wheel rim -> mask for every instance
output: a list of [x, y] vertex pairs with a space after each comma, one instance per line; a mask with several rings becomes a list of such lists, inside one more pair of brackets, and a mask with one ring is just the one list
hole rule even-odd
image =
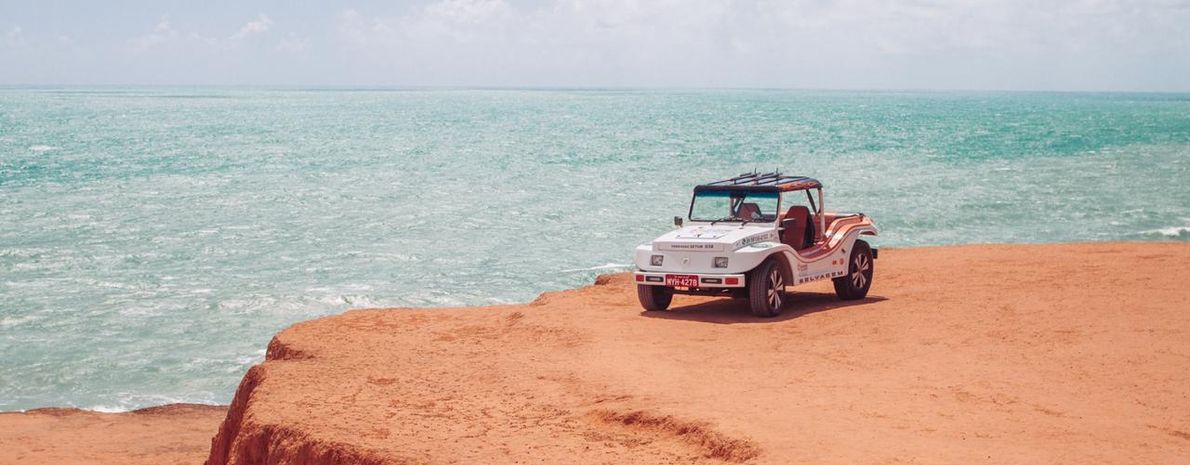
[[781, 292], [784, 287], [783, 278], [781, 275], [780, 271], [774, 268], [768, 276], [769, 286], [767, 298], [770, 308], [775, 310], [781, 308]]
[[870, 260], [866, 254], [860, 254], [855, 257], [852, 264], [851, 280], [855, 288], [863, 288], [869, 279], [867, 275], [868, 272], [871, 268]]

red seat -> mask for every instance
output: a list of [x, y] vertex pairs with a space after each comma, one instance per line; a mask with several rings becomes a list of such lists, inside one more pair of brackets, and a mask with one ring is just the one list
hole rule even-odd
[[[808, 207], [796, 205], [789, 208], [782, 222], [784, 229], [782, 236], [782, 242], [790, 246], [796, 250], [801, 250], [813, 244], [813, 228], [810, 222], [811, 215]], [[788, 224], [786, 220], [793, 220], [792, 224]]]

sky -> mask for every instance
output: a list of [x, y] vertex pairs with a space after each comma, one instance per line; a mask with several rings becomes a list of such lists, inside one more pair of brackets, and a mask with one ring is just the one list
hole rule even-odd
[[110, 1], [0, 0], [0, 85], [238, 85], [265, 86], [584, 87], [1044, 90], [1069, 91], [1190, 91], [1190, 0], [563, 0], [255, 1]]

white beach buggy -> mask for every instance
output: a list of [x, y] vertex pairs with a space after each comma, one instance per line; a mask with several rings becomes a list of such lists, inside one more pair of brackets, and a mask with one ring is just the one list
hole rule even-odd
[[753, 314], [764, 317], [776, 316], [782, 311], [784, 287], [830, 278], [839, 297], [846, 300], [864, 298], [871, 285], [877, 251], [858, 237], [879, 233], [873, 221], [862, 213], [825, 212], [821, 182], [814, 179], [772, 172], [744, 174], [733, 178], [696, 186], [685, 226], [682, 217], [673, 218], [677, 229], [636, 248], [634, 258], [638, 271], [634, 273], [640, 303], [646, 310], [659, 311], [669, 307], [674, 293], [747, 297]]

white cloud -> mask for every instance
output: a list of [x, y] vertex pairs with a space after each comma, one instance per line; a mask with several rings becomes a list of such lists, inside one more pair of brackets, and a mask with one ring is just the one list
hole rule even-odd
[[241, 27], [239, 31], [229, 37], [232, 40], [242, 40], [250, 36], [263, 33], [268, 32], [273, 24], [272, 20], [264, 14], [260, 14], [256, 19], [248, 22]]
[[462, 23], [482, 23], [508, 14], [510, 10], [508, 4], [502, 0], [443, 0], [429, 4], [424, 9], [424, 17], [438, 20]]
[[339, 16], [339, 33], [347, 43], [357, 46], [372, 45], [383, 48], [404, 48], [404, 43], [431, 42], [446, 40], [452, 42], [465, 42], [478, 39], [497, 40], [507, 35], [505, 29], [511, 21], [522, 20], [504, 0], [438, 0], [401, 17], [367, 17], [353, 9], [344, 10]]
[[[202, 49], [213, 50], [226, 50], [238, 47], [238, 44], [251, 37], [269, 32], [274, 23], [267, 15], [260, 14], [257, 18], [249, 21], [240, 27], [238, 31], [222, 39], [217, 37], [211, 37], [192, 31], [188, 32], [179, 30], [173, 26], [168, 15], [164, 16], [156, 23], [151, 32], [139, 36], [129, 41], [131, 50], [135, 53], [142, 54], [167, 46], [184, 48], [191, 51]], [[304, 43], [291, 37], [283, 41], [283, 45], [279, 45], [277, 49], [293, 50], [297, 47], [304, 47]]]
[[176, 40], [180, 34], [171, 26], [168, 15], [161, 17], [151, 32], [140, 36], [131, 41], [131, 46], [134, 52], [145, 52], [162, 44]]

